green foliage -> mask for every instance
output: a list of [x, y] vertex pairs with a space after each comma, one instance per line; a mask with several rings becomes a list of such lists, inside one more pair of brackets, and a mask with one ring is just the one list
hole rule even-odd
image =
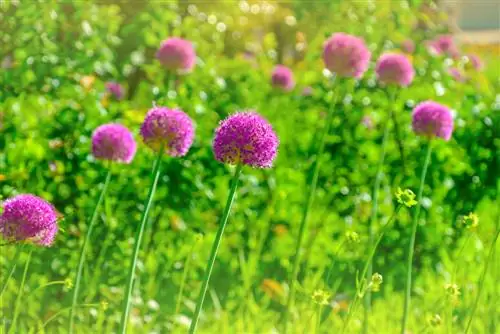
[[[456, 113], [454, 137], [448, 142], [436, 141], [426, 183], [423, 221], [418, 230], [414, 269], [416, 281], [409, 328], [416, 332], [433, 328], [444, 333], [444, 324], [437, 326], [436, 313], [447, 323], [447, 315], [444, 311], [445, 283], [457, 283], [462, 290], [454, 309], [454, 329], [464, 328], [498, 217], [499, 137], [499, 59], [484, 51], [485, 72], [468, 69], [463, 59], [452, 60], [429, 55], [424, 41], [446, 31], [437, 14], [389, 1], [268, 2], [268, 8], [258, 3], [220, 1], [214, 4], [192, 1], [167, 2], [153, 1], [62, 1], [0, 2], [0, 62], [0, 199], [28, 191], [52, 201], [64, 218], [55, 247], [34, 251], [18, 326], [20, 332], [34, 331], [49, 319], [45, 333], [64, 333], [69, 312], [50, 318], [70, 305], [72, 295], [56, 284], [32, 295], [28, 293], [49, 282], [73, 278], [88, 220], [105, 176], [105, 168], [90, 155], [90, 135], [99, 124], [118, 120], [137, 133], [146, 111], [154, 104], [180, 107], [196, 121], [196, 141], [185, 159], [166, 158], [140, 255], [132, 313], [132, 327], [139, 333], [171, 331], [184, 332], [192, 312], [208, 255], [229, 188], [231, 170], [214, 160], [211, 145], [213, 132], [220, 120], [236, 110], [256, 109], [272, 122], [281, 140], [280, 153], [272, 170], [243, 170], [236, 201], [216, 263], [200, 328], [204, 332], [270, 332], [278, 323], [287, 291], [286, 282], [290, 269], [314, 150], [334, 93], [339, 94], [305, 244], [294, 333], [314, 329], [317, 306], [311, 297], [320, 285], [335, 301], [322, 330], [341, 328], [347, 305], [355, 291], [355, 278], [366, 257], [367, 226], [371, 207], [370, 190], [374, 182], [383, 128], [392, 107], [399, 127], [392, 126], [380, 196], [379, 222], [385, 222], [398, 204], [393, 196], [397, 188], [416, 190], [425, 153], [423, 141], [411, 132], [411, 108], [419, 102], [430, 98], [451, 107]], [[131, 244], [149, 184], [154, 155], [141, 143], [132, 165], [113, 167], [113, 179], [91, 242], [81, 287], [82, 305], [77, 311], [77, 332], [109, 333], [117, 329]], [[375, 60], [382, 52], [398, 49], [402, 40], [413, 38], [417, 49], [411, 57], [417, 73], [414, 84], [398, 92], [394, 105], [389, 105], [386, 89], [378, 85], [372, 68], [357, 82], [347, 81], [330, 88], [321, 60], [321, 46], [326, 37], [339, 30], [365, 37]], [[402, 210], [393, 228], [386, 232], [374, 260], [374, 270], [383, 274], [383, 283], [375, 296], [370, 331], [397, 332], [403, 300], [405, 250], [409, 240], [412, 209]], [[169, 36], [182, 36], [194, 42], [199, 61], [191, 74], [176, 77], [175, 90], [166, 91], [166, 74], [154, 57], [160, 42]], [[495, 324], [494, 296], [498, 265], [489, 275], [471, 332], [494, 332]], [[292, 93], [275, 92], [270, 84], [271, 67], [280, 61], [291, 65], [298, 85]], [[2, 298], [0, 323], [10, 316], [22, 273], [18, 270]], [[474, 211], [481, 220], [461, 259], [454, 258], [470, 230], [464, 229], [457, 219]], [[173, 314], [187, 256], [193, 258], [185, 285], [181, 314]], [[104, 91], [107, 80], [119, 81], [126, 89], [126, 100], [116, 101]], [[1, 278], [12, 264], [14, 247], [0, 247]], [[461, 84], [447, 74], [450, 63], [463, 68], [469, 80]], [[337, 252], [348, 230], [359, 234], [361, 243], [348, 243]], [[334, 259], [332, 286], [321, 286]], [[456, 282], [448, 282], [454, 262], [460, 263]], [[372, 125], [363, 125], [364, 116], [372, 119]], [[252, 14], [252, 6], [257, 5], [260, 13]], [[205, 237], [192, 247], [201, 232]], [[302, 93], [309, 86], [313, 94]]]

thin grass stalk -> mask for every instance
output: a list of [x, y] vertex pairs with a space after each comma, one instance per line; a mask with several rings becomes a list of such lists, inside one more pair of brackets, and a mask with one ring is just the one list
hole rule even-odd
[[181, 283], [178, 294], [176, 303], [175, 314], [179, 314], [180, 309], [183, 296], [184, 289], [187, 278], [188, 273], [191, 266], [192, 258], [194, 250], [197, 244], [196, 240], [193, 244], [185, 261], [183, 272], [182, 276]]
[[497, 223], [496, 232], [489, 250], [489, 252], [482, 275], [478, 284], [478, 291], [471, 311], [471, 315], [469, 319], [465, 330], [465, 334], [469, 332], [475, 313], [477, 309], [482, 291], [483, 290], [485, 281], [489, 266], [495, 252], [496, 247], [496, 243], [500, 234], [500, 218]]
[[417, 201], [417, 205], [412, 224], [411, 237], [408, 252], [407, 267], [406, 284], [404, 306], [404, 311], [402, 319], [401, 334], [405, 334], [409, 314], [411, 299], [412, 277], [412, 269], [413, 259], [415, 244], [416, 235], [422, 204], [423, 188], [424, 190], [426, 176], [428, 167], [430, 163], [430, 160], [432, 148], [432, 141], [428, 141], [426, 156], [420, 180], [420, 184], [418, 192]]
[[75, 283], [70, 314], [69, 326], [68, 330], [69, 334], [73, 334], [74, 320], [75, 314], [74, 310], [77, 303], [82, 275], [83, 271], [83, 267], [85, 260], [85, 255], [91, 236], [95, 223], [97, 220], [99, 210], [104, 198], [108, 188], [111, 178], [111, 163], [109, 163], [108, 169], [104, 184], [102, 189], [90, 220], [86, 236], [83, 243], [80, 253]]
[[326, 119], [324, 129], [321, 137], [312, 172], [312, 177], [307, 197], [307, 201], [299, 228], [299, 232], [298, 239], [295, 251], [294, 261], [292, 269], [292, 273], [289, 280], [289, 292], [284, 316], [283, 321], [284, 333], [288, 333], [288, 318], [294, 303], [295, 295], [295, 282], [297, 279], [300, 263], [300, 253], [310, 212], [313, 204], [318, 180], [321, 159], [322, 157], [326, 142], [326, 138], [330, 130], [336, 103], [336, 96], [334, 96]]
[[[458, 268], [458, 263], [461, 258], [463, 252], [470, 238], [471, 234], [472, 233], [467, 233], [467, 235], [466, 239], [462, 245], [455, 259], [455, 263], [452, 272], [450, 283], [454, 284], [456, 280]], [[448, 331], [449, 333], [453, 333], [453, 302], [450, 298], [448, 301], [448, 317], [447, 321], [448, 327]]]
[[330, 282], [331, 276], [333, 272], [335, 264], [336, 263], [335, 258], [339, 255], [340, 251], [346, 242], [344, 239], [339, 245], [333, 254], [333, 258], [334, 257], [332, 262], [327, 273], [326, 280], [325, 278], [327, 288], [330, 288]]
[[[376, 224], [378, 209], [378, 197], [383, 174], [383, 170], [387, 148], [390, 126], [390, 120], [394, 114], [392, 107], [395, 102], [395, 90], [391, 88], [389, 95], [389, 116], [386, 121], [384, 127], [384, 131], [381, 148], [381, 153], [377, 169], [372, 195], [373, 204], [368, 227], [369, 239], [369, 249], [373, 246], [374, 238], [374, 233], [373, 229], [375, 222]], [[368, 323], [371, 306], [371, 291], [367, 291], [364, 297], [364, 312], [362, 332], [365, 334], [368, 332]], [[372, 263], [370, 260], [366, 276], [366, 280], [370, 280], [373, 273], [372, 267]]]
[[165, 144], [162, 144], [157, 154], [157, 157], [154, 163], [153, 173], [151, 175], [151, 185], [145, 204], [140, 224], [136, 232], [133, 253], [130, 264], [124, 302], [120, 328], [120, 333], [125, 334], [127, 329], [129, 312], [130, 312], [130, 302], [133, 286], [136, 266], [145, 227], [153, 201], [157, 186], [160, 174], [161, 160], [163, 156]]
[[[43, 329], [51, 322], [63, 313], [67, 311], [69, 311], [74, 307], [72, 306], [60, 310], [47, 319], [41, 326], [41, 329]], [[99, 304], [79, 304], [81, 305], [76, 305], [76, 307], [95, 307], [101, 305]]]
[[[2, 284], [2, 287], [0, 293], [0, 299], [5, 291], [9, 281], [13, 275], [17, 266], [17, 263], [22, 252], [22, 247], [24, 246], [15, 246], [16, 250], [13, 259], [13, 263], [8, 275], [4, 280]], [[3, 305], [3, 303], [0, 304]]]
[[12, 324], [10, 328], [8, 333], [10, 334], [12, 333], [16, 333], [16, 329], [17, 321], [19, 314], [21, 303], [22, 298], [28, 270], [30, 263], [32, 255], [32, 249], [28, 252], [28, 257], [26, 261], [20, 287], [19, 290], [16, 300], [13, 318], [12, 320]]
[[[371, 276], [367, 279], [367, 273], [374, 256], [379, 245], [384, 235], [388, 228], [395, 219], [401, 208], [401, 205], [398, 205], [389, 220], [384, 226], [380, 232], [378, 237], [372, 248], [369, 253], [369, 255], [364, 265], [363, 270], [361, 276], [360, 275], [362, 281], [364, 277], [366, 283], [371, 280]], [[345, 333], [349, 323], [359, 303], [360, 298], [362, 298], [364, 288], [367, 286], [360, 283], [356, 282], [358, 286], [355, 297], [348, 310], [347, 316], [343, 326], [342, 333]]]
[[239, 179], [243, 165], [238, 163], [231, 184], [230, 192], [229, 192], [226, 204], [218, 229], [211, 251], [203, 279], [202, 287], [201, 288], [198, 299], [195, 312], [189, 329], [189, 333], [192, 334], [196, 332], [199, 319], [205, 298], [212, 272], [215, 261], [222, 238], [234, 200]]

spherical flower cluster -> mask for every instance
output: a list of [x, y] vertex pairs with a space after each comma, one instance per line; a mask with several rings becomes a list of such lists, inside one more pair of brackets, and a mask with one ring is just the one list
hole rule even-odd
[[44, 200], [36, 196], [27, 194], [15, 196], [15, 197], [4, 202], [3, 207], [3, 212], [0, 218], [0, 232], [5, 239], [13, 241], [22, 241], [31, 242], [37, 245], [44, 246], [48, 246], [52, 245], [58, 230], [56, 209], [53, 206]]
[[196, 55], [193, 46], [191, 42], [180, 38], [170, 38], [164, 41], [163, 41], [159, 49], [156, 54], [157, 58], [164, 67], [169, 70], [178, 70], [187, 71], [191, 70], [194, 66], [196, 61]]
[[448, 72], [453, 79], [458, 82], [465, 82], [466, 80], [466, 78], [462, 71], [455, 67], [450, 67], [448, 70]]
[[255, 112], [240, 112], [232, 115], [225, 119], [216, 130], [213, 145], [214, 154], [216, 159], [224, 163], [237, 164], [244, 164], [252, 167], [263, 168], [271, 167], [277, 153], [279, 141], [271, 125], [261, 116]]
[[484, 65], [480, 57], [474, 54], [469, 54], [467, 56], [470, 66], [476, 70], [480, 71], [481, 70], [484, 68]]
[[137, 147], [136, 143], [132, 134], [127, 128], [119, 124], [111, 124], [102, 125], [96, 128], [92, 136], [92, 151], [93, 155], [96, 159], [113, 161], [127, 164], [131, 162], [135, 155]]
[[289, 91], [293, 89], [295, 85], [295, 84], [292, 71], [287, 67], [283, 65], [277, 65], [274, 69], [271, 77], [272, 85], [285, 91]]
[[458, 50], [451, 35], [443, 35], [439, 36], [428, 44], [431, 50], [432, 51], [438, 55], [447, 55], [453, 57], [459, 56], [458, 55]]
[[371, 55], [363, 40], [354, 36], [343, 33], [335, 33], [325, 42], [323, 53], [323, 59], [327, 69], [342, 77], [351, 77], [360, 78], [368, 68], [369, 62]]
[[192, 144], [194, 139], [194, 125], [192, 120], [187, 114], [180, 110], [176, 109], [171, 109], [164, 107], [153, 107], [147, 114], [140, 130], [141, 135], [145, 144], [157, 152], [163, 146], [165, 153], [171, 156], [176, 157], [184, 156], [188, 151]]
[[123, 89], [123, 88], [119, 83], [115, 82], [107, 82], [106, 84], [106, 88], [107, 92], [113, 96], [116, 100], [120, 100], [122, 99], [124, 94]]
[[415, 50], [415, 44], [412, 40], [408, 39], [404, 41], [403, 41], [400, 46], [403, 51], [408, 54], [412, 54]]
[[407, 57], [403, 55], [399, 54], [390, 53], [386, 53], [381, 56], [377, 62], [376, 67], [376, 73], [379, 81], [386, 84], [396, 84], [402, 86], [408, 86], [412, 82], [414, 75], [414, 70], [412, 65]]
[[440, 137], [447, 141], [451, 138], [454, 124], [451, 112], [448, 107], [432, 101], [426, 101], [417, 105], [414, 109], [412, 115], [412, 125], [413, 131], [417, 134], [432, 137]]

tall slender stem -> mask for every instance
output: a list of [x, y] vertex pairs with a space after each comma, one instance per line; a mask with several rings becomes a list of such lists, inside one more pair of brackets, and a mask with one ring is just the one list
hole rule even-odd
[[335, 263], [335, 258], [339, 255], [340, 251], [345, 243], [345, 240], [341, 242], [338, 247], [333, 254], [334, 257], [327, 273], [326, 280], [326, 287], [329, 288], [330, 288], [330, 279], [334, 269]]
[[[389, 116], [386, 121], [384, 127], [384, 131], [381, 148], [381, 152], [372, 193], [373, 207], [372, 205], [371, 215], [368, 227], [369, 239], [369, 249], [373, 246], [374, 236], [373, 227], [377, 219], [378, 207], [378, 198], [383, 172], [383, 168], [387, 149], [387, 145], [389, 136], [390, 122], [391, 117], [394, 113], [392, 110], [395, 100], [395, 89], [391, 89], [389, 100], [390, 105], [389, 110]], [[368, 320], [371, 307], [371, 291], [367, 291], [364, 297], [364, 314], [362, 332], [365, 334], [368, 332]], [[370, 279], [373, 273], [372, 265], [372, 261], [370, 260], [366, 274], [366, 280]]]
[[295, 284], [299, 271], [301, 254], [300, 254], [310, 212], [313, 204], [317, 185], [322, 156], [324, 151], [327, 136], [330, 130], [336, 103], [336, 96], [334, 96], [331, 103], [320, 140], [320, 144], [317, 151], [313, 168], [311, 182], [308, 190], [306, 206], [304, 208], [301, 222], [299, 228], [299, 233], [295, 251], [294, 262], [293, 261], [292, 273], [289, 280], [289, 292], [283, 321], [284, 331], [285, 334], [288, 332], [288, 322], [289, 314], [293, 306], [295, 295]]
[[108, 169], [104, 184], [95, 207], [88, 227], [87, 233], [80, 251], [80, 255], [77, 270], [76, 278], [73, 293], [72, 303], [70, 311], [70, 317], [68, 333], [72, 334], [73, 332], [75, 311], [75, 307], [77, 303], [82, 274], [83, 270], [83, 266], [85, 259], [85, 255], [87, 248], [95, 223], [97, 219], [99, 210], [108, 188], [111, 178], [111, 168]]
[[234, 200], [239, 179], [243, 165], [238, 163], [231, 184], [230, 192], [229, 192], [226, 204], [212, 248], [205, 272], [201, 289], [199, 295], [194, 316], [189, 329], [189, 333], [192, 334], [196, 332], [197, 326], [207, 291], [213, 268], [218, 251], [222, 238]]
[[120, 333], [125, 334], [127, 329], [129, 312], [130, 310], [130, 300], [131, 298], [137, 261], [142, 239], [143, 238], [144, 230], [152, 204], [160, 174], [161, 161], [164, 150], [164, 143], [158, 151], [156, 161], [155, 160], [152, 176], [151, 185], [145, 204], [140, 224], [136, 232], [134, 248], [129, 269], [127, 286], [125, 292], [125, 298], [123, 306], [123, 311], [121, 320]]
[[[22, 251], [22, 246], [18, 246], [14, 247], [16, 248], [15, 254], [13, 258], [13, 263], [10, 271], [8, 275], [4, 280], [2, 283], [2, 287], [0, 293], [0, 298], [1, 298], [5, 290], [10, 279], [14, 273], [17, 266], [17, 263], [19, 259], [20, 255]], [[0, 305], [1, 306], [4, 304], [2, 303]], [[0, 302], [2, 301], [1, 299]]]
[[402, 205], [398, 205], [392, 216], [389, 219], [380, 232], [377, 239], [370, 249], [369, 255], [365, 263], [360, 277], [362, 280], [365, 279], [365, 284], [360, 283], [356, 290], [356, 294], [352, 303], [348, 310], [347, 316], [344, 322], [342, 333], [345, 333], [351, 318], [359, 302], [360, 297], [364, 292], [366, 293], [368, 291], [364, 291], [371, 279], [371, 276], [367, 278], [367, 273], [372, 262], [375, 253], [386, 231], [391, 224], [396, 218]]
[[471, 311], [471, 315], [468, 322], [465, 330], [465, 334], [469, 332], [481, 295], [489, 266], [494, 254], [496, 247], [496, 243], [500, 234], [500, 218], [497, 223], [496, 232], [492, 242], [482, 275], [478, 284], [478, 291]]
[[401, 334], [405, 334], [408, 319], [410, 308], [411, 297], [412, 279], [412, 269], [413, 259], [415, 244], [416, 235], [418, 224], [422, 203], [422, 198], [428, 166], [429, 166], [432, 148], [432, 141], [429, 141], [425, 160], [420, 180], [420, 185], [419, 187], [417, 201], [418, 201], [415, 213], [413, 218], [411, 236], [408, 252], [407, 264], [406, 287], [405, 292], [404, 311], [402, 321]]
[[18, 319], [21, 303], [22, 297], [24, 290], [25, 283], [29, 266], [31, 259], [32, 253], [32, 249], [28, 252], [28, 257], [26, 261], [19, 291], [17, 296], [12, 323], [8, 333], [16, 333], [17, 317]]
[[185, 261], [184, 268], [182, 276], [181, 283], [179, 290], [176, 303], [175, 313], [176, 315], [179, 313], [184, 290], [185, 284], [192, 260], [193, 252], [197, 244], [196, 240], [191, 247], [190, 251]]

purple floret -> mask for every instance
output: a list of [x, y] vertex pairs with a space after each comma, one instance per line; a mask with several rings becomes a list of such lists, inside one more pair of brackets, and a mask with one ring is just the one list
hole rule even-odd
[[239, 112], [232, 115], [222, 121], [216, 131], [213, 146], [215, 157], [218, 161], [235, 165], [241, 163], [252, 167], [263, 168], [268, 168], [272, 166], [273, 162], [276, 157], [279, 144], [279, 140], [270, 123], [256, 112], [251, 111], [249, 112]]
[[58, 231], [57, 218], [57, 213], [55, 209], [51, 204], [36, 196], [27, 194], [22, 194], [3, 202], [3, 212], [0, 218], [0, 232], [5, 239], [18, 242], [19, 241], [31, 242], [37, 245], [47, 247], [52, 245]]
[[136, 143], [132, 134], [127, 128], [119, 124], [106, 124], [98, 127], [94, 132], [92, 136], [92, 152], [95, 158], [101, 160], [108, 160], [127, 164], [131, 162], [135, 155], [137, 147]]
[[192, 120], [187, 114], [180, 110], [163, 107], [154, 107], [148, 112], [140, 130], [141, 135], [146, 145], [157, 152], [163, 145], [165, 153], [171, 156], [176, 157], [184, 156], [188, 151], [192, 144], [194, 139], [194, 125]]
[[413, 130], [416, 134], [426, 136], [431, 138], [434, 137], [439, 137], [447, 141], [450, 139], [453, 131], [454, 123], [452, 114], [448, 107], [445, 106], [433, 101], [426, 101], [417, 105], [414, 109], [412, 115], [412, 126]]

